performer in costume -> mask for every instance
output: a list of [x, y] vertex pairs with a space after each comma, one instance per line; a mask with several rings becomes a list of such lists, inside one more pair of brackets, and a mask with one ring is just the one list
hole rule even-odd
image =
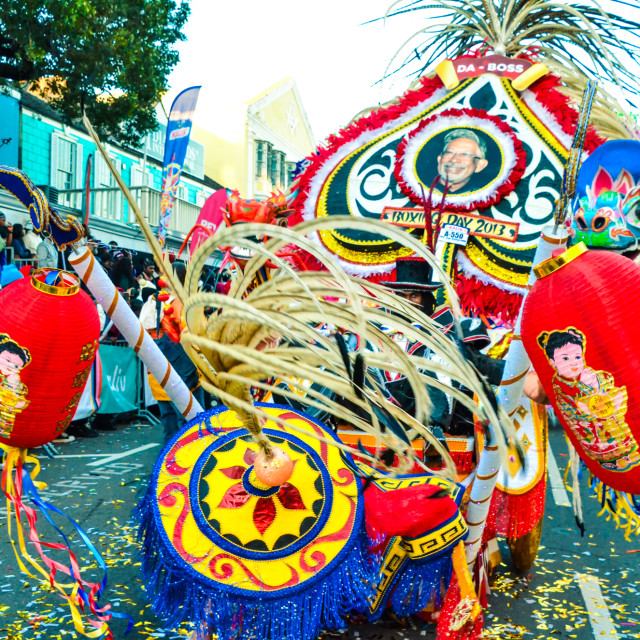
[[[424, 259], [413, 257], [396, 259], [396, 279], [392, 281], [381, 281], [380, 283], [395, 291], [396, 294], [415, 304], [441, 326], [442, 333], [453, 339], [453, 315], [449, 307], [442, 307], [435, 311], [435, 292], [442, 287], [441, 283], [432, 281], [432, 269]], [[484, 324], [478, 319], [462, 318], [460, 324], [464, 347], [473, 363], [492, 385], [499, 385], [504, 367], [504, 361], [492, 358], [481, 353], [481, 349], [488, 347], [491, 341]], [[434, 406], [432, 413], [433, 423], [438, 425], [453, 435], [473, 436], [474, 424], [472, 414], [461, 404], [452, 398], [447, 399], [447, 395], [441, 390], [429, 386], [428, 391]], [[390, 379], [391, 374], [385, 372], [386, 388], [394, 399], [408, 412], [412, 412], [412, 401], [410, 395], [410, 387], [405, 378]], [[416, 343], [412, 344], [404, 339], [405, 350], [410, 354], [425, 355], [425, 347]], [[445, 384], [451, 384], [450, 379], [440, 374], [438, 379]], [[437, 361], [437, 356], [432, 353], [427, 356]]]
[[[432, 268], [423, 258], [411, 256], [396, 260], [396, 279], [392, 281], [381, 281], [381, 284], [393, 290], [395, 294], [412, 303], [427, 316], [432, 316], [435, 308], [435, 291], [442, 287], [442, 283], [432, 281]], [[395, 402], [410, 414], [414, 415], [415, 401], [407, 378], [394, 372], [379, 371], [384, 388]], [[444, 427], [449, 419], [451, 406], [444, 392], [429, 385], [427, 389], [433, 406], [431, 414], [432, 425]], [[394, 334], [394, 340], [410, 355], [428, 357], [437, 362], [437, 356], [420, 343], [410, 340], [401, 334]], [[450, 379], [442, 374], [431, 375], [445, 384], [450, 384]], [[439, 313], [438, 317], [452, 320], [448, 313]], [[442, 331], [446, 332], [450, 327], [452, 323], [442, 326]], [[390, 313], [399, 313], [397, 310]]]
[[[425, 425], [430, 424], [427, 391], [434, 367], [451, 368], [451, 378], [484, 396], [483, 387], [455, 344], [442, 338], [427, 316], [380, 285], [366, 286], [340, 272], [294, 272], [276, 253], [295, 242], [313, 252], [303, 235], [279, 227], [244, 225], [218, 231], [218, 236], [205, 241], [194, 256], [184, 283], [185, 328], [180, 339], [203, 375], [203, 386], [228, 405], [199, 417], [174, 436], [157, 464], [148, 495], [140, 510], [145, 553], [142, 570], [152, 587], [155, 611], [175, 624], [187, 617], [200, 626], [202, 635], [214, 632], [227, 639], [235, 626], [241, 625], [239, 637], [315, 638], [321, 628], [340, 625], [344, 611], [365, 609], [374, 584], [380, 579], [375, 568], [362, 566], [367, 553], [357, 535], [357, 520], [348, 519], [349, 502], [366, 513], [363, 496], [350, 477], [363, 474], [346, 457], [340, 458], [308, 440], [311, 433], [331, 445], [326, 427], [287, 407], [253, 403], [252, 387], [299, 399], [304, 390], [303, 404], [318, 408], [378, 439], [380, 451], [390, 447], [402, 472], [414, 466], [407, 435], [411, 431], [443, 453], [447, 477], [454, 471], [445, 449]], [[403, 614], [422, 609], [448, 582], [452, 548], [467, 532], [455, 501], [432, 486], [422, 492], [414, 510], [396, 513], [391, 536], [403, 561], [378, 597], [377, 616], [387, 602]], [[198, 292], [199, 269], [216, 244], [255, 247], [254, 237], [271, 236], [232, 279], [229, 296]], [[278, 517], [280, 504], [307, 523], [309, 507], [323, 508], [317, 492], [333, 491], [334, 508], [327, 512], [326, 533], [307, 543], [305, 526], [293, 542], [285, 521]], [[371, 373], [375, 369], [393, 370], [413, 384], [414, 418], [382, 395]], [[332, 551], [316, 570], [310, 562], [317, 554], [283, 555], [285, 547], [304, 543], [311, 548], [333, 538], [343, 546], [340, 563]], [[358, 336], [361, 348], [344, 358], [334, 339], [315, 330], [321, 321]], [[398, 350], [392, 335], [401, 334], [441, 356], [442, 364]], [[422, 480], [413, 475], [403, 486], [381, 480], [381, 487], [414, 491], [431, 477], [425, 473]], [[438, 554], [424, 554], [410, 545], [426, 536], [437, 542]], [[287, 467], [277, 450], [285, 449], [296, 463], [292, 477], [279, 471]], [[307, 468], [322, 470], [325, 457], [331, 464], [322, 486], [315, 481], [318, 471], [301, 473]], [[449, 500], [447, 508], [432, 518], [429, 507], [431, 500]], [[255, 276], [267, 263], [279, 266], [268, 278], [256, 283]], [[463, 492], [446, 480], [446, 489], [460, 498]], [[213, 307], [219, 310], [207, 319], [203, 310]], [[378, 346], [372, 353], [361, 347], [369, 342]], [[264, 469], [277, 480], [262, 481]], [[287, 377], [289, 390], [277, 385]], [[355, 450], [359, 457], [381, 459]], [[394, 503], [395, 492], [383, 498]], [[242, 620], [233, 614], [242, 607]], [[335, 446], [350, 449], [335, 439]], [[415, 251], [425, 253], [417, 242]]]
[[[400, 474], [413, 466], [406, 433], [413, 432], [441, 451], [446, 464], [440, 475], [452, 478], [455, 472], [446, 451], [425, 425], [430, 423], [427, 373], [441, 368], [425, 357], [408, 358], [379, 327], [385, 322], [396, 331], [440, 354], [455, 383], [471, 388], [480, 400], [472, 409], [494, 426], [496, 442], [503, 445], [513, 429], [499, 417], [482, 381], [455, 344], [443, 339], [425, 314], [379, 285], [366, 285], [335, 267], [306, 237], [318, 224], [312, 221], [293, 232], [280, 226], [246, 225], [220, 230], [194, 253], [183, 286], [173, 275], [131, 194], [100, 145], [100, 150], [115, 176], [164, 270], [171, 290], [183, 304], [186, 326], [179, 339], [203, 376], [203, 386], [228, 406], [199, 415], [172, 439], [156, 465], [147, 497], [140, 509], [144, 553], [143, 570], [155, 610], [173, 625], [191, 619], [203, 634], [214, 632], [221, 638], [281, 638], [311, 640], [323, 629], [343, 626], [345, 612], [365, 609], [377, 578], [362, 535], [363, 498], [353, 477], [357, 474], [349, 459], [335, 454], [346, 446], [333, 439], [325, 427], [286, 407], [254, 404], [251, 389], [274, 391], [277, 380], [295, 373], [303, 380], [317, 381], [339, 397], [347, 396], [358, 412], [327, 397], [324, 390], [293, 381], [298, 390], [306, 388], [307, 400], [379, 439], [380, 448], [391, 448], [399, 462]], [[198, 291], [201, 272], [212, 250], [218, 246], [240, 246], [256, 250], [230, 284], [229, 296]], [[416, 404], [413, 417], [384, 398], [377, 387], [364, 384], [370, 367], [396, 371], [411, 381]], [[384, 233], [433, 264], [434, 259], [415, 238], [375, 221], [330, 222], [334, 229], [358, 227], [361, 231]], [[333, 340], [315, 331], [322, 322], [359, 336], [361, 346], [375, 341], [379, 351], [344, 355]], [[282, 254], [291, 255], [291, 244], [311, 254], [328, 271], [295, 273]], [[410, 614], [432, 591], [418, 587], [425, 576], [420, 566], [399, 603]], [[291, 518], [278, 518], [280, 504], [302, 520], [291, 538]], [[426, 521], [415, 531], [407, 521], [401, 533], [416, 538], [436, 523]], [[257, 273], [276, 265], [276, 273], [256, 282]], [[479, 607], [473, 606], [462, 620], [478, 620]], [[261, 247], [252, 239], [266, 236], [267, 240]], [[397, 308], [404, 313], [396, 315], [383, 311]], [[432, 533], [446, 543], [444, 531]], [[364, 456], [380, 465], [380, 456]], [[88, 132], [98, 140], [86, 118]], [[459, 568], [466, 571], [463, 552]]]
[[[244, 308], [240, 302], [246, 302], [242, 297], [246, 292], [246, 282], [233, 289], [233, 294], [227, 305], [234, 312], [227, 315], [226, 324], [218, 317], [209, 323], [203, 322], [198, 312], [205, 303], [210, 304], [217, 302], [221, 308], [224, 303], [219, 300], [199, 298], [196, 290], [197, 285], [185, 287], [185, 297], [190, 296], [197, 299], [190, 300], [192, 315], [189, 327], [191, 335], [184, 338], [185, 343], [189, 346], [195, 361], [199, 361], [211, 387], [219, 389], [231, 408], [230, 411], [235, 411], [241, 426], [246, 426], [253, 437], [260, 450], [268, 460], [273, 458], [273, 452], [269, 453], [271, 446], [267, 436], [261, 432], [258, 422], [260, 414], [255, 407], [250, 407], [249, 387], [257, 386], [264, 383], [267, 369], [270, 375], [277, 375], [290, 374], [293, 370], [300, 369], [307, 378], [316, 372], [319, 378], [323, 377], [333, 384], [337, 383], [326, 370], [318, 370], [312, 371], [313, 367], [312, 363], [316, 363], [328, 354], [335, 356], [333, 345], [326, 341], [314, 352], [312, 348], [308, 355], [304, 356], [294, 348], [286, 349], [281, 349], [275, 345], [270, 346], [268, 353], [262, 355], [254, 349], [255, 353], [249, 354], [252, 348], [259, 344], [275, 330], [281, 332], [284, 325], [294, 334], [298, 332], [292, 339], [292, 344], [305, 344], [305, 339], [312, 341], [312, 346], [316, 346], [313, 339], [301, 326], [308, 326], [312, 319], [314, 324], [326, 321], [322, 313], [315, 315], [312, 310], [314, 301], [313, 297], [328, 296], [327, 291], [330, 287], [324, 286], [327, 281], [321, 284], [311, 284], [311, 279], [304, 280], [304, 284], [313, 288], [313, 296], [309, 296], [309, 308], [304, 309], [305, 316], [295, 315], [302, 311], [299, 300], [295, 300], [295, 306], [288, 297], [294, 289], [293, 283], [284, 276], [270, 286], [268, 282], [263, 283], [266, 287], [260, 290], [260, 285], [251, 292], [251, 299]], [[500, 181], [496, 179], [485, 199], [486, 206], [498, 202], [501, 196], [507, 195], [515, 189], [523, 173], [525, 161], [523, 149], [517, 143], [517, 135], [527, 130], [520, 126], [516, 132], [508, 132], [501, 143], [505, 150], [500, 152], [506, 158], [510, 153], [513, 157], [510, 162], [503, 163], [506, 168], [505, 175], [500, 177]], [[331, 278], [336, 278], [333, 282], [333, 294], [345, 288], [349, 289], [346, 294], [351, 307], [359, 309], [365, 298], [364, 294], [351, 295], [355, 293], [350, 288], [350, 283], [338, 275], [335, 270], [331, 272]], [[417, 385], [413, 385], [413, 390], [416, 395], [416, 402], [415, 415], [419, 424], [424, 424], [429, 418], [428, 414], [421, 405], [424, 401], [424, 390]], [[469, 122], [475, 122], [479, 119], [485, 119], [487, 129], [494, 125], [504, 133], [501, 123], [497, 122], [499, 118], [488, 113], [469, 114], [462, 113], [457, 115], [469, 115]], [[371, 321], [375, 314], [363, 314], [349, 316], [349, 323], [342, 318], [342, 324], [365, 327], [367, 322]], [[498, 97], [496, 104], [500, 104], [500, 86], [503, 85], [502, 93], [509, 88], [504, 82], [496, 80], [485, 82], [486, 78], [480, 84], [491, 84], [490, 89], [497, 89], [494, 93], [484, 90], [484, 94]], [[153, 496], [163, 501], [163, 507], [175, 507], [178, 499], [177, 507], [181, 507], [180, 496], [167, 493], [161, 496]], [[489, 267], [493, 267], [496, 260], [492, 260], [491, 251], [476, 250], [475, 262], [481, 264], [487, 260], [480, 260], [489, 255]], [[369, 395], [366, 387], [358, 385], [363, 396], [356, 395], [357, 399], [364, 404], [374, 402], [373, 394]], [[548, 161], [552, 168], [557, 169], [559, 162], [545, 147], [544, 161]], [[345, 367], [340, 366], [335, 369], [343, 379], [351, 376], [349, 361]], [[325, 175], [318, 181], [326, 185], [333, 185], [340, 189], [339, 181], [327, 180]], [[525, 259], [521, 264], [516, 265], [520, 271], [520, 276], [529, 269]], [[375, 233], [374, 229], [361, 226], [355, 233]], [[519, 200], [527, 187], [523, 182], [521, 191], [514, 194], [513, 200]], [[233, 320], [242, 317], [245, 325], [240, 331]], [[406, 367], [402, 371], [409, 379], [415, 372], [411, 371], [410, 367]], [[395, 368], [395, 362], [392, 358], [393, 348], [385, 354], [394, 365], [391, 369]], [[481, 104], [480, 108], [485, 108], [487, 112], [494, 108], [494, 104]], [[252, 607], [256, 606], [254, 600], [252, 605], [243, 606], [241, 611], [253, 611]], [[278, 258], [275, 247], [271, 246], [272, 251], [271, 256], [272, 260]], [[459, 380], [460, 384], [474, 382], [473, 375], [467, 380]], [[299, 609], [289, 610], [290, 618], [299, 613]], [[420, 338], [413, 332], [410, 337], [416, 342], [420, 342]], [[414, 423], [402, 416], [402, 421], [413, 427]], [[175, 460], [170, 456], [167, 463], [168, 467], [175, 464]], [[389, 134], [397, 137], [397, 131], [390, 126]], [[389, 243], [396, 243], [398, 239], [389, 234]], [[307, 228], [311, 232], [318, 232], [320, 226], [311, 227]], [[240, 624], [247, 621], [238, 619], [244, 616], [238, 616], [234, 622]], [[312, 275], [320, 282], [324, 276], [317, 274]], [[365, 345], [367, 329], [363, 328], [363, 341]], [[237, 470], [231, 471], [230, 468], [225, 468], [230, 474], [241, 473]], [[211, 614], [218, 603], [214, 600], [211, 606]], [[407, 251], [406, 255], [416, 249], [404, 246]], [[374, 128], [370, 127], [371, 135], [378, 135]], [[249, 278], [253, 275], [249, 264], [249, 272], [245, 275]], [[247, 624], [247, 633], [253, 633], [253, 629]], [[531, 116], [524, 125], [530, 128]], [[261, 298], [259, 294], [267, 292], [268, 296]], [[227, 572], [227, 564], [219, 567]], [[552, 150], [556, 156], [563, 151]], [[405, 162], [407, 167], [415, 166], [410, 162]], [[516, 248], [511, 254], [522, 253]], [[255, 305], [256, 299], [265, 306]], [[182, 525], [179, 512], [177, 519], [178, 523]], [[345, 251], [345, 259], [348, 260], [354, 256], [348, 256]], [[345, 308], [343, 313], [347, 314], [352, 310]], [[206, 421], [202, 421], [202, 430], [206, 427]], [[477, 157], [471, 159], [479, 162], [482, 158]], [[505, 43], [498, 43], [503, 51]], [[196, 282], [198, 269], [194, 268]], [[509, 98], [513, 100], [517, 99], [509, 93]], [[461, 100], [468, 100], [467, 96], [461, 96]], [[415, 119], [415, 111], [412, 116], [416, 122], [421, 119]], [[338, 224], [333, 230], [341, 230]], [[362, 353], [358, 353], [356, 357], [364, 357]], [[226, 476], [235, 481], [239, 478]], [[525, 247], [521, 248], [531, 251], [531, 247]], [[192, 427], [197, 433], [198, 425]], [[532, 193], [531, 199], [535, 199], [536, 194]], [[457, 199], [464, 204], [463, 197]], [[316, 394], [312, 399], [320, 400]], [[522, 233], [523, 237], [533, 235]], [[519, 86], [523, 87], [527, 86], [521, 82]], [[422, 377], [421, 382], [428, 384]], [[402, 242], [398, 242], [397, 246], [402, 246]], [[335, 253], [341, 253], [339, 247]], [[295, 319], [298, 323], [293, 328]], [[279, 249], [284, 243], [277, 245]], [[280, 366], [276, 366], [280, 358]], [[301, 285], [299, 280], [295, 285]], [[406, 361], [400, 358], [406, 366]], [[284, 568], [282, 562], [279, 568]], [[530, 170], [535, 171], [533, 165]], [[392, 306], [392, 302], [385, 300]], [[359, 420], [356, 414], [355, 421]], [[441, 88], [439, 84], [435, 89]], [[332, 240], [328, 238], [327, 244]], [[272, 301], [267, 297], [271, 295]], [[452, 198], [457, 194], [452, 193]], [[321, 154], [325, 157], [329, 154]], [[325, 204], [328, 198], [324, 198]], [[481, 256], [476, 255], [480, 251]], [[330, 407], [335, 411], [336, 407]], [[172, 467], [171, 472], [176, 471]], [[200, 558], [192, 558], [193, 561]], [[307, 216], [308, 221], [312, 218]], [[359, 225], [353, 224], [354, 228]], [[548, 157], [552, 158], [550, 163]], [[359, 207], [361, 202], [357, 201]], [[220, 570], [219, 575], [224, 572]], [[491, 42], [492, 46], [496, 43]]]

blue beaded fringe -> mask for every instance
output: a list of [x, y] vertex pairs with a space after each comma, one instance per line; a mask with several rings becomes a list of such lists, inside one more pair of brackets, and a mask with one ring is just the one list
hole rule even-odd
[[315, 640], [323, 629], [344, 628], [346, 615], [354, 611], [365, 612], [369, 598], [373, 595], [378, 569], [367, 552], [367, 541], [364, 529], [337, 567], [321, 581], [315, 583], [308, 589], [282, 599], [266, 599], [237, 596], [216, 588], [208, 581], [197, 581], [167, 553], [163, 553], [163, 545], [156, 527], [153, 513], [152, 492], [148, 492], [133, 513], [139, 523], [138, 537], [142, 542], [141, 570], [146, 590], [154, 612], [170, 627], [175, 628], [187, 621], [194, 623], [201, 633], [213, 632], [223, 640]]
[[420, 563], [410, 560], [404, 564], [389, 601], [395, 614], [401, 617], [407, 616], [422, 610], [432, 601], [437, 609], [441, 605], [443, 579], [448, 587], [452, 569], [452, 553], [447, 553], [442, 556], [428, 563]]

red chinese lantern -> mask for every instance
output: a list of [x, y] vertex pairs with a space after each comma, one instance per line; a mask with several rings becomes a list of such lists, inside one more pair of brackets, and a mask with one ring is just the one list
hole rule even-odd
[[100, 324], [95, 306], [88, 295], [80, 289], [78, 277], [70, 273], [54, 269], [39, 269], [30, 277], [15, 281], [0, 291], [0, 443], [21, 448], [36, 447], [54, 440], [70, 424], [92, 366], [98, 346]]
[[636, 494], [640, 493], [640, 356], [638, 349], [637, 319], [640, 305], [637, 294], [640, 277], [640, 266], [621, 255], [604, 251], [590, 251], [582, 243], [542, 263], [535, 270], [538, 279], [525, 301], [522, 323], [523, 344], [546, 393], [572, 443], [591, 472], [601, 481], [614, 489]]

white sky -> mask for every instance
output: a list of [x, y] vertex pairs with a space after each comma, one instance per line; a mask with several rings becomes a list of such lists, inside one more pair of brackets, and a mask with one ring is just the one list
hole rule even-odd
[[180, 61], [169, 78], [171, 89], [165, 101], [167, 110], [176, 94], [188, 86], [202, 84], [195, 120], [203, 126], [225, 107], [247, 101], [284, 78], [293, 77], [296, 82], [316, 140], [320, 141], [349, 122], [359, 111], [399, 95], [409, 86], [410, 80], [406, 78], [385, 82], [384, 87], [373, 86], [382, 76], [392, 55], [419, 26], [402, 17], [365, 25], [366, 21], [383, 16], [393, 0], [324, 0], [313, 2], [302, 0], [237, 0], [225, 3], [214, 0], [191, 0], [192, 11], [186, 30], [187, 41], [179, 43]]
[[[170, 90], [163, 102], [168, 110], [175, 95], [188, 86], [202, 84], [194, 121], [206, 128], [208, 123], [224, 122], [229, 113], [228, 107], [246, 102], [288, 76], [295, 79], [316, 140], [320, 142], [344, 126], [360, 111], [402, 94], [413, 79], [402, 77], [374, 85], [383, 75], [392, 56], [424, 23], [423, 11], [369, 24], [363, 23], [383, 16], [394, 0], [233, 0], [227, 3], [216, 0], [191, 0], [192, 11], [185, 32], [188, 40], [179, 44], [180, 61], [169, 78]], [[604, 8], [633, 16], [627, 7], [604, 0]]]

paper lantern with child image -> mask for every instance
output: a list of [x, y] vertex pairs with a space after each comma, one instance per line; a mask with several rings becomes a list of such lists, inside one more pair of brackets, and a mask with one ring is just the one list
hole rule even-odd
[[73, 274], [55, 269], [39, 269], [31, 277], [20, 279], [0, 291], [0, 444], [23, 448], [36, 447], [54, 440], [71, 422], [97, 351], [99, 334], [99, 320], [95, 306], [88, 295], [80, 289], [78, 278]]
[[[101, 606], [98, 602], [106, 581], [106, 572], [101, 583], [87, 581], [69, 538], [55, 525], [64, 542], [46, 542], [38, 530], [37, 508], [52, 525], [62, 511], [41, 497], [37, 491], [47, 486], [36, 479], [39, 469], [39, 462], [26, 449], [51, 442], [70, 424], [93, 364], [98, 347], [100, 323], [95, 306], [88, 295], [81, 290], [78, 276], [56, 269], [38, 269], [31, 276], [13, 282], [0, 291], [0, 448], [3, 452], [4, 469], [0, 481], [0, 488], [7, 498], [8, 534], [21, 569], [30, 576], [39, 575], [47, 589], [53, 589], [68, 603], [76, 633], [87, 636], [113, 638], [107, 623], [112, 617], [129, 618], [124, 614], [110, 611], [109, 605]], [[106, 566], [95, 546], [79, 524], [67, 517], [94, 561], [106, 571]], [[49, 554], [51, 549], [68, 554], [68, 563], [56, 561]], [[72, 579], [60, 582], [58, 576], [63, 574]]]
[[593, 475], [611, 488], [636, 494], [640, 493], [640, 355], [638, 349], [637, 319], [640, 306], [637, 300], [637, 288], [640, 281], [640, 266], [624, 256], [604, 251], [590, 251], [581, 243], [536, 267], [537, 280], [525, 303], [522, 324], [523, 343], [546, 394], [572, 443]]

